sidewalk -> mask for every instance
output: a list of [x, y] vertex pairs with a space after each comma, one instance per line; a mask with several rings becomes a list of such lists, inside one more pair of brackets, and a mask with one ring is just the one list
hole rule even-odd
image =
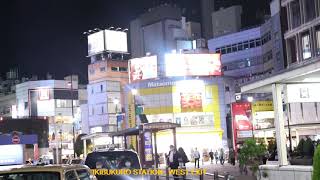
[[[240, 171], [239, 170], [239, 164], [237, 164], [234, 166], [226, 162], [224, 165], [216, 164], [212, 164], [209, 162], [204, 162], [202, 165], [200, 162], [200, 168], [208, 170], [207, 171], [207, 173], [211, 173], [212, 174], [217, 171], [219, 175], [224, 175], [227, 173], [235, 177], [236, 180], [255, 180], [255, 177], [251, 176], [251, 172], [248, 172], [248, 175], [241, 175]], [[188, 170], [192, 170], [196, 168], [194, 168], [194, 163], [190, 162], [191, 163], [187, 163], [186, 166]], [[205, 180], [209, 180], [209, 179], [213, 180], [213, 177], [211, 176], [204, 176], [204, 178]], [[190, 178], [195, 179], [199, 179], [199, 177], [194, 176], [190, 176]], [[165, 169], [165, 166], [163, 165], [160, 166], [161, 169]]]

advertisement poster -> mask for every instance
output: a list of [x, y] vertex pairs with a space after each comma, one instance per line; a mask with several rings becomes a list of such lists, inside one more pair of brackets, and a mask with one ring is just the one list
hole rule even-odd
[[157, 78], [157, 56], [149, 56], [147, 57], [131, 59], [130, 62], [130, 81], [144, 80], [146, 79]]
[[110, 51], [121, 52], [126, 52], [128, 51], [127, 42], [127, 33], [122, 31], [107, 30], [103, 30], [105, 31], [105, 38], [106, 50]]
[[220, 54], [166, 54], [165, 57], [166, 72], [166, 76], [207, 76], [214, 75], [218, 76], [222, 75], [221, 68]]
[[23, 164], [23, 145], [19, 144], [15, 145], [1, 145], [0, 148], [0, 165], [12, 165]]
[[198, 111], [202, 111], [202, 94], [200, 93], [195, 93], [189, 92], [191, 93], [180, 93], [180, 100], [181, 108], [181, 112], [187, 112]]
[[153, 155], [152, 140], [152, 135], [150, 131], [148, 131], [144, 133], [144, 145], [145, 151], [144, 149], [145, 155], [145, 161], [151, 161], [153, 160], [152, 153]]
[[232, 113], [233, 117], [234, 131], [237, 135], [238, 138], [241, 138], [252, 137], [252, 133], [248, 133], [240, 132], [238, 131], [248, 131], [246, 132], [252, 131], [253, 127], [252, 126], [252, 118], [251, 103], [247, 102], [242, 102], [244, 103], [233, 103], [232, 106]]

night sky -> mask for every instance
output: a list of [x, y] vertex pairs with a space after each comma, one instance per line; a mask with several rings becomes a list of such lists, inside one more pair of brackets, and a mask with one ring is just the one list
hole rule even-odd
[[[55, 79], [61, 79], [65, 76], [73, 72], [79, 74], [80, 79], [85, 83], [87, 79], [87, 67], [90, 58], [86, 58], [87, 52], [87, 39], [82, 33], [91, 29], [98, 28], [103, 29], [111, 26], [124, 28], [128, 28], [130, 21], [136, 18], [140, 14], [146, 12], [148, 8], [153, 7], [165, 2], [175, 3], [182, 8], [186, 8], [187, 20], [193, 20], [200, 21], [200, 0], [1, 0], [0, 9], [0, 21], [1, 25], [0, 32], [0, 54], [0, 71], [2, 76], [11, 68], [18, 67], [22, 75], [28, 75], [35, 74], [43, 79], [48, 71], [53, 75]], [[249, 5], [248, 1], [254, 2], [258, 0], [239, 0]]]
[[[130, 20], [135, 19], [138, 15], [147, 11], [147, 9], [161, 3], [159, 0], [59, 0], [1, 0], [0, 11], [0, 20], [1, 26], [0, 30], [1, 36], [0, 51], [1, 55], [0, 60], [0, 71], [2, 75], [11, 68], [18, 67], [22, 75], [36, 74], [44, 78], [47, 71], [50, 72], [57, 80], [72, 72], [77, 73], [84, 82], [87, 78], [87, 67], [89, 59], [85, 57], [87, 54], [87, 39], [82, 33], [94, 28], [106, 28], [112, 26], [117, 27], [128, 28]], [[192, 7], [199, 2], [196, 0], [181, 0], [182, 7], [184, 5]]]

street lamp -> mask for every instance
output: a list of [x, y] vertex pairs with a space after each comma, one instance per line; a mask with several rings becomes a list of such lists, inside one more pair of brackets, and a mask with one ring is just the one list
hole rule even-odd
[[248, 102], [253, 102], [253, 97], [252, 96], [248, 96], [247, 99]]
[[133, 89], [131, 90], [132, 94], [133, 95], [135, 95], [133, 96], [137, 95], [138, 92], [137, 89]]
[[72, 125], [73, 141], [73, 155], [74, 159], [76, 157], [75, 154], [75, 128], [74, 115], [73, 100], [73, 76], [72, 73], [70, 79], [72, 80], [67, 84], [70, 86], [71, 102], [72, 119]]

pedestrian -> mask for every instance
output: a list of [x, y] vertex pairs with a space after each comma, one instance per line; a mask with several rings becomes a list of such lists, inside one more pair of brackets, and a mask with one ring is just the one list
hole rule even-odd
[[[170, 145], [170, 150], [168, 154], [168, 162], [170, 169], [174, 170], [177, 169], [178, 169], [179, 165], [179, 158], [181, 157], [179, 153], [173, 145]], [[177, 174], [173, 174], [174, 178], [174, 180], [178, 180], [179, 179]]]
[[220, 160], [220, 164], [223, 165], [224, 165], [224, 150], [222, 147], [220, 150], [220, 156], [219, 154], [220, 158], [219, 156]]
[[[200, 154], [199, 151], [197, 149], [196, 147], [193, 155], [195, 160], [195, 169], [196, 167], [200, 168], [199, 167]], [[197, 165], [198, 162], [198, 166]]]
[[211, 164], [213, 164], [214, 154], [211, 148], [211, 152], [210, 150], [209, 155], [211, 160]]
[[216, 165], [219, 159], [219, 154], [217, 149], [214, 154], [216, 162]]
[[189, 160], [183, 148], [181, 146], [178, 150], [179, 154], [181, 157], [180, 158], [180, 162], [182, 162], [184, 167], [185, 167], [185, 164], [189, 162]]
[[230, 162], [234, 167], [235, 165], [235, 157], [234, 150], [230, 148], [229, 153], [229, 158], [230, 156], [229, 160], [230, 158]]

